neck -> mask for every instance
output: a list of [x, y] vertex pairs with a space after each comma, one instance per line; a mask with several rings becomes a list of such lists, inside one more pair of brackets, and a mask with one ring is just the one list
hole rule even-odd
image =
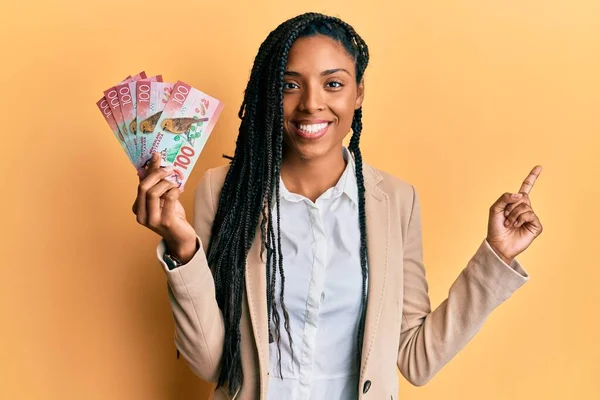
[[320, 157], [312, 159], [304, 159], [288, 149], [284, 149], [283, 158], [280, 170], [281, 177], [286, 187], [290, 192], [302, 195], [314, 202], [320, 196], [327, 190], [332, 187], [338, 182], [346, 167], [347, 161], [343, 159], [342, 147], [338, 146], [329, 153]]

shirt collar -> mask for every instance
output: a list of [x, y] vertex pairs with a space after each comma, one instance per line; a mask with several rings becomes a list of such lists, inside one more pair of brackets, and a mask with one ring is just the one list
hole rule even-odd
[[[344, 194], [358, 207], [358, 187], [356, 179], [354, 158], [349, 150], [346, 146], [342, 146], [342, 151], [343, 159], [347, 162], [345, 170], [334, 187], [327, 190], [324, 195], [324, 198], [333, 198], [338, 197]], [[304, 200], [304, 196], [299, 195], [288, 191], [283, 181], [280, 176], [280, 196], [290, 202], [298, 202]], [[275, 192], [272, 199], [273, 211], [276, 206]]]

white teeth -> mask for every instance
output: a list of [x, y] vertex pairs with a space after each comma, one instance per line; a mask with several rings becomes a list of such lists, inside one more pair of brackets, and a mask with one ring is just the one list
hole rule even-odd
[[321, 123], [319, 124], [303, 125], [299, 125], [299, 129], [305, 132], [310, 133], [315, 133], [320, 131], [324, 129], [328, 124], [329, 123]]

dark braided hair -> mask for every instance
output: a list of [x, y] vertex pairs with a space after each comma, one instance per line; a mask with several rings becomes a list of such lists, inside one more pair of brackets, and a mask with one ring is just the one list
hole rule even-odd
[[[284, 277], [280, 227], [280, 198], [279, 185], [283, 148], [283, 78], [290, 49], [297, 38], [315, 35], [325, 35], [341, 43], [350, 57], [355, 61], [357, 85], [362, 80], [369, 58], [367, 45], [351, 26], [338, 18], [316, 13], [305, 13], [284, 22], [271, 32], [261, 45], [256, 56], [238, 115], [241, 120], [234, 156], [224, 156], [232, 161], [223, 185], [211, 232], [211, 238], [207, 251], [208, 264], [215, 267], [215, 278], [216, 300], [224, 316], [225, 337], [217, 388], [227, 383], [232, 396], [243, 381], [240, 347], [240, 325], [247, 255], [252, 245], [259, 221], [261, 233], [261, 259], [265, 250], [267, 254], [266, 264], [267, 300], [269, 331], [269, 342], [274, 341], [270, 328], [272, 307], [279, 354], [279, 368], [281, 372], [281, 351], [279, 347], [280, 319], [274, 300], [275, 279], [278, 269], [281, 280], [280, 300], [283, 310], [285, 325], [294, 359], [288, 312], [284, 304]], [[362, 127], [362, 111], [360, 107], [354, 113], [349, 149], [354, 157], [359, 196], [360, 258], [363, 280], [360, 318], [357, 342], [357, 364], [360, 372], [361, 351], [363, 340], [366, 309], [367, 250], [364, 187], [362, 160], [359, 144]], [[277, 222], [277, 234], [273, 231], [272, 200], [276, 200]]]

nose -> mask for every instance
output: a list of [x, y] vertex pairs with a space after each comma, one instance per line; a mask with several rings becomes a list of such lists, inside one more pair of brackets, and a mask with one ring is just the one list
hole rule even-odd
[[321, 111], [325, 108], [324, 102], [324, 98], [322, 89], [317, 85], [306, 85], [302, 93], [301, 99], [299, 105], [299, 110], [308, 113], [315, 113]]

